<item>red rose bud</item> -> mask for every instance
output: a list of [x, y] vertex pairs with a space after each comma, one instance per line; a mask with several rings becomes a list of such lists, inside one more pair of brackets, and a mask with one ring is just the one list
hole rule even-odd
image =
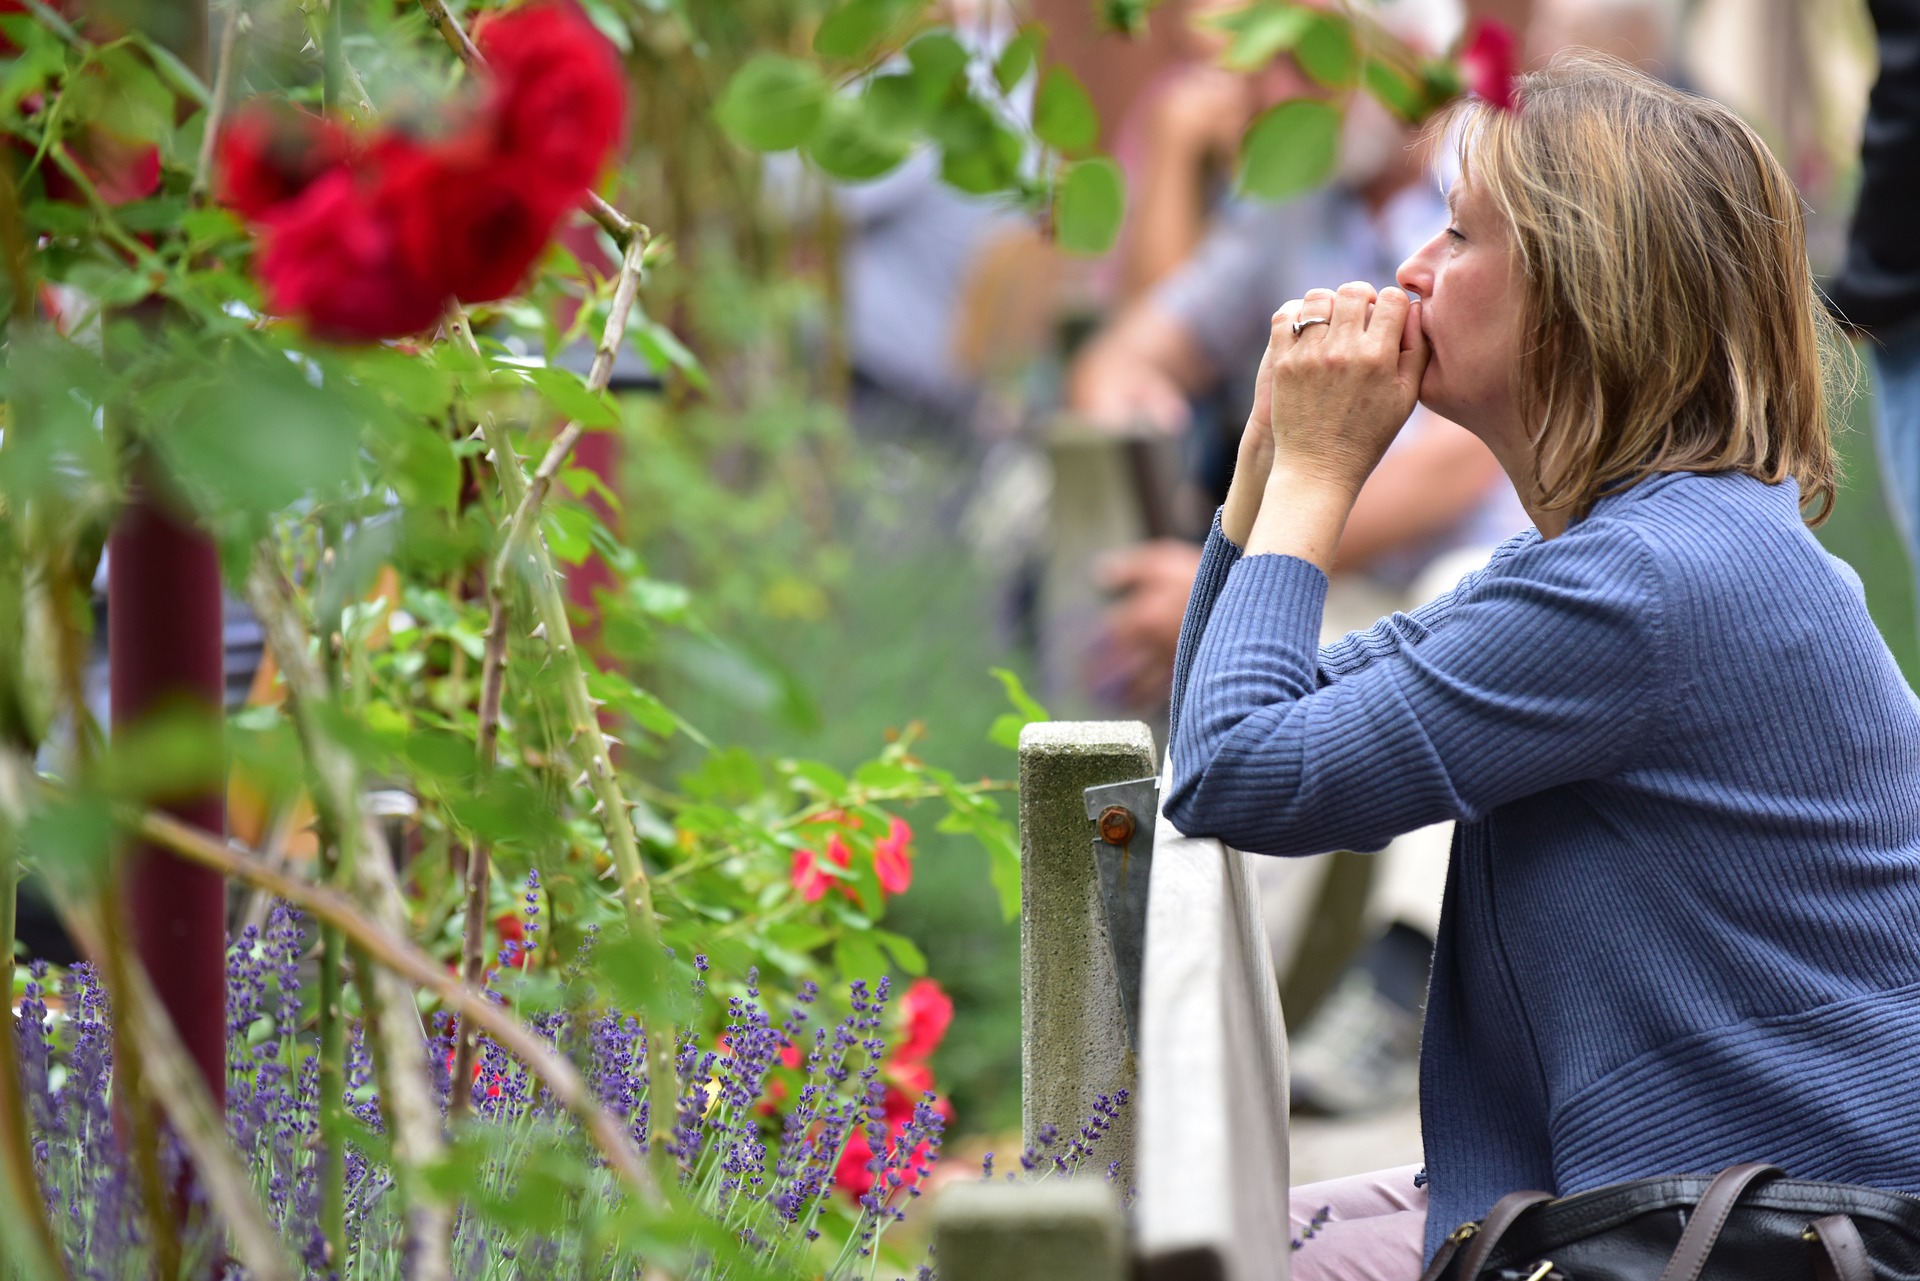
[[1516, 38], [1509, 28], [1497, 20], [1481, 18], [1470, 29], [1458, 61], [1469, 90], [1498, 109], [1511, 110], [1516, 106], [1514, 83], [1518, 71]]
[[342, 126], [321, 116], [260, 100], [246, 107], [222, 132], [217, 147], [218, 173], [217, 194], [219, 201], [250, 219], [257, 219], [298, 197], [323, 175], [349, 165], [355, 157], [354, 139]]

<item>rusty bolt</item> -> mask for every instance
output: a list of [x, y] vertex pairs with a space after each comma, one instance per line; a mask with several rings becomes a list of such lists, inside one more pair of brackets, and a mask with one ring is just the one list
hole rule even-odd
[[1124, 845], [1129, 842], [1136, 829], [1135, 817], [1124, 806], [1112, 805], [1103, 810], [1098, 820], [1098, 832], [1103, 841], [1112, 845]]

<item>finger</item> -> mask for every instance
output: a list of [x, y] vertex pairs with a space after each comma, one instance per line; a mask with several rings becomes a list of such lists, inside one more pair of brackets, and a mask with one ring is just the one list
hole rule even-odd
[[1403, 384], [1411, 388], [1417, 397], [1429, 359], [1430, 351], [1420, 320], [1420, 304], [1409, 302], [1401, 331], [1398, 373]]
[[1405, 292], [1396, 286], [1389, 286], [1378, 293], [1368, 324], [1368, 335], [1377, 336], [1381, 344], [1401, 345], [1406, 322], [1406, 314], [1411, 306], [1411, 300]]
[[1303, 299], [1295, 298], [1287, 301], [1271, 315], [1271, 332], [1273, 336], [1290, 338], [1292, 334], [1291, 326], [1298, 319], [1304, 303]]
[[[1331, 319], [1336, 300], [1335, 291], [1323, 288], [1308, 290], [1303, 299], [1299, 313], [1295, 318], [1294, 324], [1305, 324], [1310, 321]], [[1298, 339], [1307, 337], [1313, 328], [1324, 328], [1324, 325], [1313, 324], [1295, 334], [1290, 331], [1290, 336]]]
[[1332, 307], [1330, 328], [1343, 333], [1364, 331], [1368, 307], [1375, 301], [1376, 291], [1369, 283], [1356, 281], [1343, 284], [1336, 293]]

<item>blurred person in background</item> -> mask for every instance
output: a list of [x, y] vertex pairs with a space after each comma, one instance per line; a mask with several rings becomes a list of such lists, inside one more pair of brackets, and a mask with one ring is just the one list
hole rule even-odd
[[1920, 0], [1868, 0], [1878, 35], [1880, 73], [1870, 97], [1861, 150], [1862, 182], [1842, 270], [1828, 285], [1829, 301], [1840, 319], [1863, 337], [1876, 382], [1877, 436], [1889, 504], [1913, 565], [1920, 568], [1920, 229], [1915, 212], [1920, 206]]

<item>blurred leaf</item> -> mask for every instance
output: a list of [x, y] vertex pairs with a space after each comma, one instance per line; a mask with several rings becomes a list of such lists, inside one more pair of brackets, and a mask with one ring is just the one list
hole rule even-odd
[[64, 892], [78, 896], [91, 892], [108, 870], [116, 831], [112, 809], [97, 796], [58, 795], [29, 818], [21, 834], [20, 849], [41, 876], [62, 888]]
[[1350, 21], [1342, 15], [1326, 12], [1313, 12], [1311, 22], [1294, 48], [1295, 59], [1306, 74], [1320, 84], [1335, 89], [1351, 88], [1359, 76], [1360, 56]]
[[997, 745], [1012, 750], [1018, 751], [1020, 732], [1029, 721], [1016, 713], [1002, 713], [995, 718], [988, 731], [988, 739]]
[[1008, 189], [1017, 179], [1025, 151], [1020, 139], [992, 111], [968, 97], [949, 104], [929, 123], [929, 131], [942, 147], [942, 178], [950, 185], [968, 194], [985, 195]]
[[1403, 121], [1416, 123], [1425, 117], [1428, 105], [1422, 84], [1397, 68], [1379, 60], [1369, 60], [1363, 65], [1362, 78], [1367, 91]]
[[1146, 32], [1148, 18], [1152, 10], [1160, 4], [1162, 0], [1097, 0], [1101, 25], [1108, 31], [1133, 37], [1141, 36]]
[[632, 327], [633, 342], [657, 373], [669, 367], [678, 369], [697, 390], [710, 390], [710, 380], [700, 361], [668, 327], [647, 319]]
[[679, 968], [660, 950], [622, 926], [611, 931], [604, 931], [594, 951], [592, 968], [619, 1007], [641, 1016], [643, 1022], [659, 1027], [662, 1022], [673, 1022], [680, 1009], [683, 978]]
[[27, 202], [23, 211], [29, 227], [36, 232], [60, 237], [79, 237], [87, 234], [93, 227], [93, 215], [88, 209], [61, 201], [35, 200]]
[[592, 553], [593, 547], [589, 529], [594, 520], [592, 513], [579, 505], [555, 504], [548, 507], [541, 515], [541, 528], [553, 556], [564, 564], [577, 566], [586, 561]]
[[639, 610], [649, 616], [670, 623], [680, 623], [686, 621], [693, 594], [682, 584], [644, 578], [635, 578], [626, 585], [628, 597]]
[[590, 671], [587, 676], [590, 694], [629, 717], [647, 731], [663, 738], [671, 736], [679, 726], [679, 719], [652, 693], [616, 675]]
[[924, 976], [927, 970], [927, 960], [920, 948], [905, 936], [876, 928], [870, 935], [890, 956], [899, 969], [912, 977]]
[[875, 980], [887, 974], [890, 968], [886, 954], [869, 933], [851, 932], [842, 935], [834, 942], [832, 954], [835, 969], [842, 978]]
[[817, 167], [832, 177], [852, 182], [868, 181], [891, 171], [906, 159], [911, 149], [911, 138], [874, 109], [866, 94], [856, 97], [838, 96], [829, 102], [820, 125], [809, 142], [806, 151]]
[[997, 60], [994, 69], [995, 80], [1003, 92], [1011, 93], [1031, 72], [1035, 65], [1041, 37], [1037, 30], [1029, 28], [1010, 41]]
[[1322, 184], [1332, 174], [1337, 157], [1342, 115], [1334, 105], [1314, 99], [1296, 99], [1281, 103], [1258, 116], [1242, 140], [1239, 187], [1245, 194], [1263, 200], [1277, 200], [1300, 194]]
[[8, 332], [9, 351], [3, 389], [8, 412], [4, 449], [0, 449], [0, 492], [17, 504], [32, 499], [44, 504], [61, 495], [84, 500], [88, 489], [98, 489], [101, 502], [114, 487], [115, 459], [95, 421], [96, 397], [111, 394], [110, 378], [95, 353], [40, 326], [16, 326]]
[[804, 791], [810, 790], [820, 798], [829, 801], [837, 801], [844, 797], [849, 789], [848, 781], [844, 774], [821, 762], [801, 759], [793, 759], [782, 762], [782, 766], [797, 782], [806, 785], [798, 789]]
[[1294, 48], [1314, 22], [1313, 12], [1299, 5], [1268, 0], [1259, 1], [1246, 7], [1207, 18], [1204, 23], [1231, 35], [1231, 40], [1221, 63], [1230, 70], [1249, 72], [1262, 70], [1281, 53]]
[[121, 205], [115, 210], [115, 216], [126, 229], [137, 233], [165, 231], [179, 225], [188, 208], [188, 203], [184, 197], [170, 196], [158, 196]]
[[452, 512], [457, 506], [461, 483], [460, 465], [446, 436], [416, 421], [404, 420], [387, 433], [375, 438], [374, 451], [382, 462], [382, 474], [404, 504], [410, 507], [431, 507]]
[[118, 725], [97, 764], [96, 785], [109, 794], [132, 802], [147, 803], [181, 799], [221, 787], [226, 765], [221, 716], [215, 710], [183, 703], [152, 711], [131, 724]]
[[1125, 181], [1117, 165], [1104, 156], [1071, 164], [1061, 181], [1055, 211], [1057, 240], [1068, 252], [1089, 256], [1105, 254], [1115, 242], [1125, 215]]
[[176, 417], [154, 436], [168, 469], [193, 493], [204, 495], [220, 507], [263, 515], [288, 506], [304, 495], [341, 486], [355, 474], [362, 417], [355, 402], [336, 388], [317, 386], [303, 366], [272, 353], [258, 359], [235, 359], [225, 370], [209, 369], [210, 381], [181, 403]]
[[872, 52], [893, 23], [898, 5], [892, 0], [849, 0], [827, 17], [816, 33], [813, 45], [814, 51], [822, 57], [853, 61], [863, 59]]
[[1063, 66], [1050, 67], [1043, 78], [1034, 104], [1034, 131], [1045, 142], [1063, 153], [1076, 154], [1093, 147], [1099, 138], [1099, 120], [1090, 97], [1074, 75]]
[[913, 79], [924, 102], [930, 106], [937, 105], [956, 89], [970, 61], [968, 51], [952, 36], [944, 32], [934, 32], [922, 36], [907, 46], [906, 55], [913, 70]]
[[204, 108], [210, 104], [211, 96], [207, 87], [197, 74], [176, 55], [162, 44], [143, 33], [137, 31], [132, 33], [132, 37], [174, 91], [187, 98], [197, 106]]
[[758, 53], [735, 73], [715, 110], [722, 127], [740, 143], [758, 151], [779, 151], [797, 147], [810, 137], [822, 116], [829, 92], [826, 82], [816, 66], [774, 53]]
[[121, 47], [105, 49], [96, 56], [96, 64], [106, 70], [105, 89], [91, 118], [122, 138], [156, 143], [170, 134], [173, 124], [175, 94], [132, 48]]
[[492, 842], [512, 842], [533, 846], [560, 838], [563, 832], [546, 796], [532, 784], [512, 774], [500, 773], [487, 778], [481, 791], [470, 795], [449, 797], [448, 809], [458, 821], [482, 839]]
[[620, 421], [617, 407], [605, 392], [596, 393], [588, 389], [582, 377], [571, 370], [550, 366], [529, 368], [522, 371], [539, 395], [559, 414], [586, 429], [615, 427]]
[[390, 562], [398, 535], [397, 523], [391, 519], [376, 519], [356, 526], [347, 534], [338, 555], [322, 566], [313, 596], [313, 608], [316, 619], [326, 620], [336, 618], [349, 606], [370, 595], [382, 569]]
[[891, 761], [877, 760], [864, 763], [854, 770], [853, 780], [862, 788], [875, 791], [910, 788], [921, 782], [920, 776], [907, 767]]
[[698, 769], [680, 776], [679, 785], [692, 796], [731, 805], [743, 804], [757, 797], [764, 791], [765, 785], [758, 763], [750, 752], [741, 747], [728, 747], [709, 754]]
[[1047, 709], [1029, 694], [1019, 676], [1009, 669], [996, 667], [990, 669], [990, 674], [1000, 682], [1009, 700], [1026, 721], [1046, 721], [1052, 719]]

